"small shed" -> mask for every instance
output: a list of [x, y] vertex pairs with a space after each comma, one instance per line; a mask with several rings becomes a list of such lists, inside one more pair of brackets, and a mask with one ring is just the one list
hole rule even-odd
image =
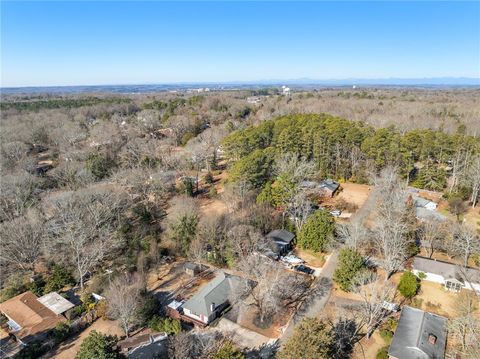
[[192, 277], [196, 276], [197, 275], [203, 271], [204, 269], [202, 265], [190, 262], [188, 262], [184, 264], [184, 271], [189, 275]]

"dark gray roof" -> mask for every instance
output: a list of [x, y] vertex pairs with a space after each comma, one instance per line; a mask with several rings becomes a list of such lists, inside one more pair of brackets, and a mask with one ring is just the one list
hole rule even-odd
[[207, 284], [183, 305], [181, 307], [188, 309], [197, 315], [204, 314], [202, 315], [208, 316], [212, 313], [211, 306], [212, 302], [217, 307], [228, 301], [232, 288], [239, 283], [239, 278], [225, 273], [222, 270], [214, 279]]
[[187, 269], [195, 270], [199, 268], [200, 267], [196, 264], [191, 262], [188, 262], [184, 264], [184, 267]]
[[326, 180], [321, 181], [319, 187], [321, 188], [325, 188], [331, 190], [332, 192], [336, 191], [339, 188], [340, 184], [330, 179], [326, 179]]
[[279, 241], [288, 244], [295, 238], [294, 234], [288, 231], [282, 229], [280, 230], [274, 230], [267, 234], [267, 238], [271, 239], [276, 242]]
[[[388, 354], [393, 357], [399, 359], [443, 359], [445, 355], [446, 334], [447, 318], [430, 313], [414, 308], [408, 306], [404, 306]], [[429, 339], [430, 335], [436, 336], [436, 340], [435, 344], [430, 344]]]
[[464, 284], [465, 279], [471, 282], [476, 283], [480, 283], [480, 271], [476, 269], [472, 268], [464, 268], [460, 266], [450, 263], [427, 258], [419, 256], [415, 256], [412, 267], [415, 271], [416, 270], [427, 273], [431, 273], [443, 276], [446, 279], [454, 279], [458, 280]]

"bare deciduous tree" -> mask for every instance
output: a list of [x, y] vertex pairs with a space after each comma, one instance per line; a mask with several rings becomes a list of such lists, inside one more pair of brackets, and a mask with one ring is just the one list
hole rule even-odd
[[480, 155], [475, 155], [471, 160], [464, 174], [464, 180], [463, 182], [471, 188], [472, 192], [470, 199], [473, 208], [477, 204], [480, 193]]
[[106, 297], [108, 305], [108, 315], [112, 318], [118, 320], [122, 327], [126, 336], [128, 337], [131, 330], [139, 321], [139, 311], [142, 305], [142, 291], [144, 288], [144, 284], [142, 278], [138, 275], [122, 274], [111, 282], [106, 293]]
[[443, 248], [444, 246], [444, 239], [446, 234], [445, 227], [443, 224], [437, 221], [425, 221], [421, 223], [419, 232], [420, 238], [420, 244], [428, 253], [430, 259], [434, 252]]
[[[237, 267], [248, 275], [251, 281], [246, 281], [234, 291], [232, 301], [245, 305], [253, 305], [256, 309], [260, 323], [264, 323], [267, 320], [271, 319], [285, 308], [289, 308], [296, 305], [307, 296], [310, 290], [311, 280], [304, 275], [288, 272], [278, 263], [265, 258], [259, 255], [252, 255], [243, 259], [238, 263]], [[245, 298], [250, 294], [251, 301]]]
[[408, 247], [412, 239], [408, 237], [411, 230], [411, 225], [410, 220], [413, 209], [407, 202], [407, 194], [397, 176], [395, 168], [387, 167], [374, 180], [377, 199], [376, 208], [376, 218], [373, 237], [383, 268], [388, 272], [387, 279], [394, 273], [402, 268], [405, 261], [408, 257]]
[[379, 281], [377, 276], [369, 272], [362, 272], [356, 279], [356, 283], [353, 291], [360, 295], [361, 301], [357, 308], [358, 311], [355, 316], [358, 330], [363, 329], [367, 332], [367, 337], [370, 337], [375, 329], [388, 315], [383, 306], [384, 301], [390, 302], [393, 300], [395, 293], [395, 288], [392, 284]]
[[466, 357], [470, 358], [477, 357], [480, 352], [480, 342], [478, 339], [480, 336], [480, 320], [475, 312], [478, 308], [478, 298], [474, 291], [463, 291], [459, 293], [456, 302], [456, 316], [448, 321], [448, 330], [453, 339], [456, 348]]
[[360, 248], [368, 239], [368, 231], [359, 220], [354, 220], [349, 223], [345, 225], [338, 225], [336, 230], [337, 234], [340, 239], [346, 246], [351, 248], [356, 249]]
[[447, 242], [447, 251], [450, 255], [454, 257], [458, 257], [462, 258], [463, 266], [466, 267], [468, 266], [468, 261], [472, 254], [479, 253], [480, 251], [480, 239], [478, 235], [472, 230], [464, 225], [458, 224], [453, 224], [452, 235]]
[[114, 253], [120, 243], [116, 237], [114, 232], [119, 222], [119, 218], [127, 203], [123, 195], [107, 191], [84, 190], [79, 192], [65, 194], [53, 203], [53, 214], [47, 224], [49, 244], [52, 248], [52, 253], [75, 266], [81, 288], [83, 289], [85, 275], [96, 266], [102, 262], [106, 255]]
[[32, 213], [27, 213], [26, 217], [19, 217], [7, 222], [0, 223], [0, 248], [0, 262], [13, 264], [14, 266], [23, 270], [35, 270], [35, 265], [42, 252], [43, 242], [43, 234], [44, 230], [43, 223], [38, 214]]

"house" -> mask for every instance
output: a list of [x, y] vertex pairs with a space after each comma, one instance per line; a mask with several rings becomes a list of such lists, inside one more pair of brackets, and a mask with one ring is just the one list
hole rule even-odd
[[445, 354], [447, 323], [447, 318], [431, 313], [407, 306], [404, 306], [391, 344], [388, 353], [390, 359], [443, 359]]
[[12, 298], [0, 304], [0, 311], [8, 320], [7, 324], [9, 328], [9, 332], [14, 335], [19, 342], [26, 344], [32, 341], [41, 340], [53, 329], [60, 323], [66, 321], [66, 318], [61, 314], [74, 306], [74, 305], [56, 293], [50, 293], [42, 297], [38, 298], [31, 292], [29, 291]]
[[130, 359], [153, 358], [162, 358], [167, 356], [167, 346], [166, 344], [167, 334], [165, 333], [152, 334], [146, 333], [127, 338], [119, 342], [118, 345], [121, 351]]
[[267, 240], [270, 240], [272, 244], [272, 249], [274, 253], [278, 256], [282, 256], [288, 253], [293, 247], [293, 242], [295, 235], [288, 231], [282, 229], [280, 230], [274, 230], [266, 235]]
[[320, 182], [319, 186], [318, 186], [322, 196], [325, 197], [333, 197], [340, 187], [340, 184], [330, 179], [327, 179]]
[[191, 298], [182, 305], [183, 314], [182, 318], [192, 322], [196, 325], [203, 326], [207, 325], [220, 315], [222, 311], [228, 307], [229, 303], [229, 298], [233, 288], [238, 285], [240, 280], [238, 277], [227, 274], [222, 271], [219, 272], [215, 278], [203, 287]]
[[461, 266], [446, 262], [427, 258], [419, 256], [415, 256], [412, 266], [412, 272], [425, 280], [430, 281], [444, 285], [446, 289], [453, 291], [458, 291], [463, 288], [476, 291], [476, 292], [480, 293], [480, 271], [473, 268], [464, 268]]

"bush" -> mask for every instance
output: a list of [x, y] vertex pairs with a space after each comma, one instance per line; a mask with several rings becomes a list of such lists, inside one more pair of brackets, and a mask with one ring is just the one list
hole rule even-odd
[[391, 343], [393, 336], [393, 332], [387, 329], [381, 329], [380, 331], [380, 335], [385, 342], [385, 343], [389, 345]]
[[78, 352], [75, 357], [75, 359], [91, 359], [95, 358], [102, 359], [118, 359], [125, 357], [119, 353], [119, 350], [116, 346], [117, 338], [113, 336], [104, 335], [94, 330], [89, 335], [82, 343]]
[[159, 316], [154, 316], [148, 323], [149, 328], [155, 331], [160, 332], [164, 332], [170, 335], [180, 333], [182, 329], [180, 321], [172, 318], [167, 317], [163, 318]]
[[47, 351], [46, 347], [42, 346], [42, 343], [38, 342], [35, 342], [31, 343], [27, 344], [29, 345], [23, 347], [20, 351], [15, 357], [17, 359], [35, 359], [41, 357]]
[[27, 290], [28, 290], [34, 293], [35, 295], [40, 296], [47, 293], [45, 290], [45, 287], [46, 283], [42, 276], [40, 276], [35, 280], [27, 285]]
[[228, 341], [222, 345], [211, 357], [211, 359], [245, 359], [245, 355], [230, 341]]
[[44, 293], [49, 293], [54, 291], [58, 291], [68, 285], [74, 285], [75, 281], [70, 271], [64, 267], [60, 265], [54, 265], [51, 274], [47, 278], [45, 284]]
[[205, 176], [205, 178], [204, 179], [207, 184], [211, 184], [214, 183], [214, 178], [212, 173], [210, 172], [208, 172]]
[[376, 359], [389, 359], [388, 351], [388, 347], [383, 347], [378, 351], [376, 355]]
[[418, 278], [411, 272], [407, 271], [402, 274], [400, 281], [398, 285], [398, 289], [402, 295], [406, 298], [410, 298], [414, 297], [417, 293], [420, 286]]
[[58, 324], [57, 325], [52, 332], [51, 336], [52, 336], [56, 344], [58, 344], [62, 342], [69, 337], [72, 333], [72, 329], [68, 323], [64, 322]]
[[422, 280], [426, 278], [428, 276], [423, 272], [419, 272], [417, 276], [418, 276], [418, 278]]
[[86, 166], [89, 171], [98, 179], [102, 179], [106, 177], [110, 174], [111, 170], [116, 164], [108, 157], [98, 153], [91, 153], [86, 160]]
[[309, 249], [318, 252], [324, 252], [326, 249], [335, 226], [333, 216], [325, 211], [321, 210], [315, 212], [308, 217], [306, 222], [301, 229], [298, 237], [297, 244], [304, 249]]
[[353, 284], [355, 278], [365, 265], [363, 258], [358, 252], [353, 249], [348, 248], [344, 248], [340, 251], [339, 258], [339, 263], [334, 273], [333, 279], [340, 287], [344, 291], [350, 291]]

